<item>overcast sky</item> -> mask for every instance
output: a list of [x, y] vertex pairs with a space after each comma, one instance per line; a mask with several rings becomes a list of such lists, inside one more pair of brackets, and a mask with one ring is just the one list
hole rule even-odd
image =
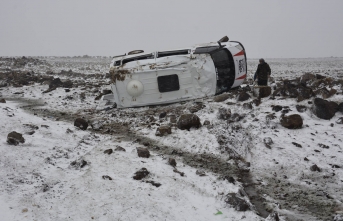
[[57, 56], [96, 55], [111, 56], [125, 53], [131, 50], [138, 49], [149, 51], [187, 47], [198, 43], [213, 42], [226, 35], [232, 40], [241, 41], [245, 47], [248, 57], [253, 58], [325, 57], [336, 56], [343, 57], [343, 0], [290, 0], [286, 1], [272, 0], [241, 0], [237, 1], [219, 0], [131, 0], [93, 0], [0, 0], [0, 56]]

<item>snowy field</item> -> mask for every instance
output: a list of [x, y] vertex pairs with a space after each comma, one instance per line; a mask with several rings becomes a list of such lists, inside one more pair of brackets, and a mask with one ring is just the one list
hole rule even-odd
[[[266, 59], [272, 70], [272, 93], [282, 86], [283, 79], [293, 80], [309, 73], [322, 75], [324, 79], [311, 79], [313, 90], [319, 92], [309, 98], [299, 101], [295, 98], [284, 96], [269, 96], [261, 99], [261, 103], [257, 106], [253, 94], [249, 91], [250, 98], [243, 102], [237, 101], [237, 96], [243, 89], [228, 92], [225, 101], [217, 102], [211, 97], [198, 100], [167, 105], [135, 108], [96, 110], [99, 100], [95, 99], [105, 89], [109, 89], [110, 80], [105, 76], [109, 68], [110, 58], [102, 57], [42, 57], [38, 58], [0, 58], [0, 99], [5, 99], [6, 103], [0, 103], [1, 120], [0, 133], [0, 208], [1, 220], [205, 220], [343, 220], [343, 149], [343, 113], [338, 110], [330, 120], [318, 118], [313, 112], [314, 97], [322, 98], [339, 104], [343, 103], [343, 58], [291, 59]], [[172, 115], [179, 116], [191, 112], [197, 115], [203, 125], [199, 129], [181, 130], [169, 122]], [[280, 120], [283, 115], [300, 114], [304, 125], [299, 129], [289, 129], [282, 126]], [[22, 134], [25, 142], [15, 146], [7, 143], [7, 136], [12, 130]], [[60, 86], [53, 90], [48, 90], [53, 78], [59, 78], [64, 82], [70, 79], [72, 86]], [[154, 135], [160, 125], [170, 125], [173, 133], [162, 137]], [[73, 126], [76, 118], [85, 118], [91, 124], [86, 131]], [[238, 197], [247, 205], [244, 210], [227, 201], [230, 194]], [[218, 109], [229, 109], [238, 117], [225, 120], [219, 117]], [[256, 70], [258, 59], [248, 60], [248, 74], [250, 79]], [[150, 152], [150, 158], [142, 158], [137, 155], [136, 147], [147, 147]], [[145, 167], [150, 173], [141, 180], [133, 179], [135, 172]], [[174, 158], [178, 164], [174, 167], [169, 165], [169, 158]], [[325, 98], [322, 91], [332, 91], [336, 92]], [[109, 149], [114, 150], [110, 155], [103, 152]], [[118, 146], [126, 151], [115, 151]], [[273, 214], [278, 214], [278, 218], [272, 218]], [[252, 105], [248, 108], [246, 102]]]

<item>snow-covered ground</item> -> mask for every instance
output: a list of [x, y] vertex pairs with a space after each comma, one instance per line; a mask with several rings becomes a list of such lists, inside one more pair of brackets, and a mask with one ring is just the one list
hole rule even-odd
[[[50, 87], [43, 82], [20, 87], [7, 86], [0, 89], [1, 97], [6, 99], [6, 103], [0, 103], [1, 120], [0, 147], [0, 212], [6, 220], [265, 220], [256, 214], [261, 206], [268, 212], [276, 211], [282, 220], [333, 220], [334, 215], [343, 213], [343, 140], [343, 124], [336, 123], [343, 115], [340, 111], [330, 120], [319, 119], [311, 111], [311, 99], [298, 102], [293, 98], [262, 98], [261, 104], [250, 109], [243, 108], [243, 103], [251, 102], [254, 97], [244, 102], [237, 102], [235, 95], [223, 102], [214, 102], [212, 97], [201, 100], [204, 107], [195, 113], [203, 124], [206, 119], [211, 124], [187, 131], [172, 126], [172, 134], [161, 137], [154, 135], [159, 125], [168, 125], [171, 113], [177, 116], [188, 112], [196, 104], [192, 101], [164, 106], [121, 109], [95, 110], [98, 102], [94, 100], [101, 90], [108, 87], [109, 81], [105, 78], [97, 78], [94, 74], [107, 72], [106, 58], [46, 58], [44, 64], [19, 66], [16, 70], [32, 71], [45, 75], [46, 71], [53, 71], [55, 78], [63, 70], [81, 73], [83, 75], [61, 74], [61, 79], [71, 79], [75, 85], [69, 91], [61, 87], [47, 93], [41, 93]], [[283, 79], [293, 79], [307, 72], [342, 79], [343, 71], [343, 58], [325, 58], [319, 59], [268, 59], [275, 79], [274, 87]], [[288, 106], [289, 114], [300, 114], [304, 123], [303, 128], [294, 130], [281, 127], [279, 119], [282, 113], [273, 111], [272, 105]], [[228, 193], [236, 193], [253, 204], [247, 212], [237, 211], [224, 202]], [[84, 131], [72, 126], [76, 117], [83, 117], [91, 122], [97, 121], [104, 126], [99, 130], [89, 129]], [[238, 122], [228, 122], [218, 118], [218, 111], [221, 107], [245, 117]], [[6, 135], [12, 131], [22, 133], [26, 142], [17, 146], [6, 144]], [[134, 173], [144, 167], [151, 173], [142, 180], [160, 183], [160, 187], [133, 179]], [[138, 158], [136, 148], [147, 146], [152, 156], [148, 158]], [[342, 87], [335, 86], [338, 93], [327, 99], [339, 103], [343, 102]], [[88, 164], [80, 169], [71, 166], [71, 162], [85, 160]], [[106, 149], [114, 149], [118, 146], [125, 148], [125, 152], [114, 151], [111, 155], [103, 154]], [[249, 60], [248, 67], [251, 76], [257, 65], [257, 60]], [[182, 176], [167, 162], [170, 157], [176, 158], [176, 169], [186, 175]], [[305, 105], [307, 110], [301, 113], [297, 112], [296, 105]], [[267, 149], [263, 138], [269, 138], [274, 142]], [[1, 66], [2, 71], [13, 68], [4, 61]], [[322, 172], [311, 171], [310, 167], [316, 163]], [[207, 176], [197, 176], [196, 170], [203, 170]], [[273, 113], [277, 118], [267, 121], [266, 116]], [[232, 158], [232, 150], [239, 155], [239, 159]], [[33, 129], [25, 124], [37, 125], [39, 129]], [[165, 112], [168, 118], [159, 118], [160, 114]], [[231, 175], [235, 183], [224, 178]], [[224, 171], [223, 164], [233, 171]], [[103, 179], [107, 174], [112, 180]], [[241, 174], [242, 170], [250, 172]], [[33, 131], [32, 135], [26, 134]]]

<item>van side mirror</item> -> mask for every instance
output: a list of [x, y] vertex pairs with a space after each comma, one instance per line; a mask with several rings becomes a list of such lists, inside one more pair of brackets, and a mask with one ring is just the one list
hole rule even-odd
[[218, 42], [222, 42], [220, 43], [224, 42], [228, 42], [229, 40], [230, 39], [226, 36], [222, 37]]

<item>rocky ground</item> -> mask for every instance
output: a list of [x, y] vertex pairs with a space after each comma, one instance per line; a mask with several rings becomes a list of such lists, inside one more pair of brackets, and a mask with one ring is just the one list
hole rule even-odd
[[[343, 58], [311, 59], [272, 59], [268, 61], [274, 74], [269, 88], [254, 89], [250, 78], [240, 88], [218, 96], [192, 101], [160, 106], [120, 109], [110, 107], [100, 110], [96, 108], [102, 95], [109, 93], [110, 80], [107, 73], [110, 59], [105, 57], [43, 58], [22, 58], [0, 58], [0, 82], [1, 134], [0, 164], [2, 168], [0, 185], [2, 214], [8, 214], [9, 220], [93, 220], [323, 220], [343, 220], [343, 194], [341, 190], [343, 182], [343, 140]], [[257, 60], [248, 60], [248, 68], [251, 77], [257, 65]]]

